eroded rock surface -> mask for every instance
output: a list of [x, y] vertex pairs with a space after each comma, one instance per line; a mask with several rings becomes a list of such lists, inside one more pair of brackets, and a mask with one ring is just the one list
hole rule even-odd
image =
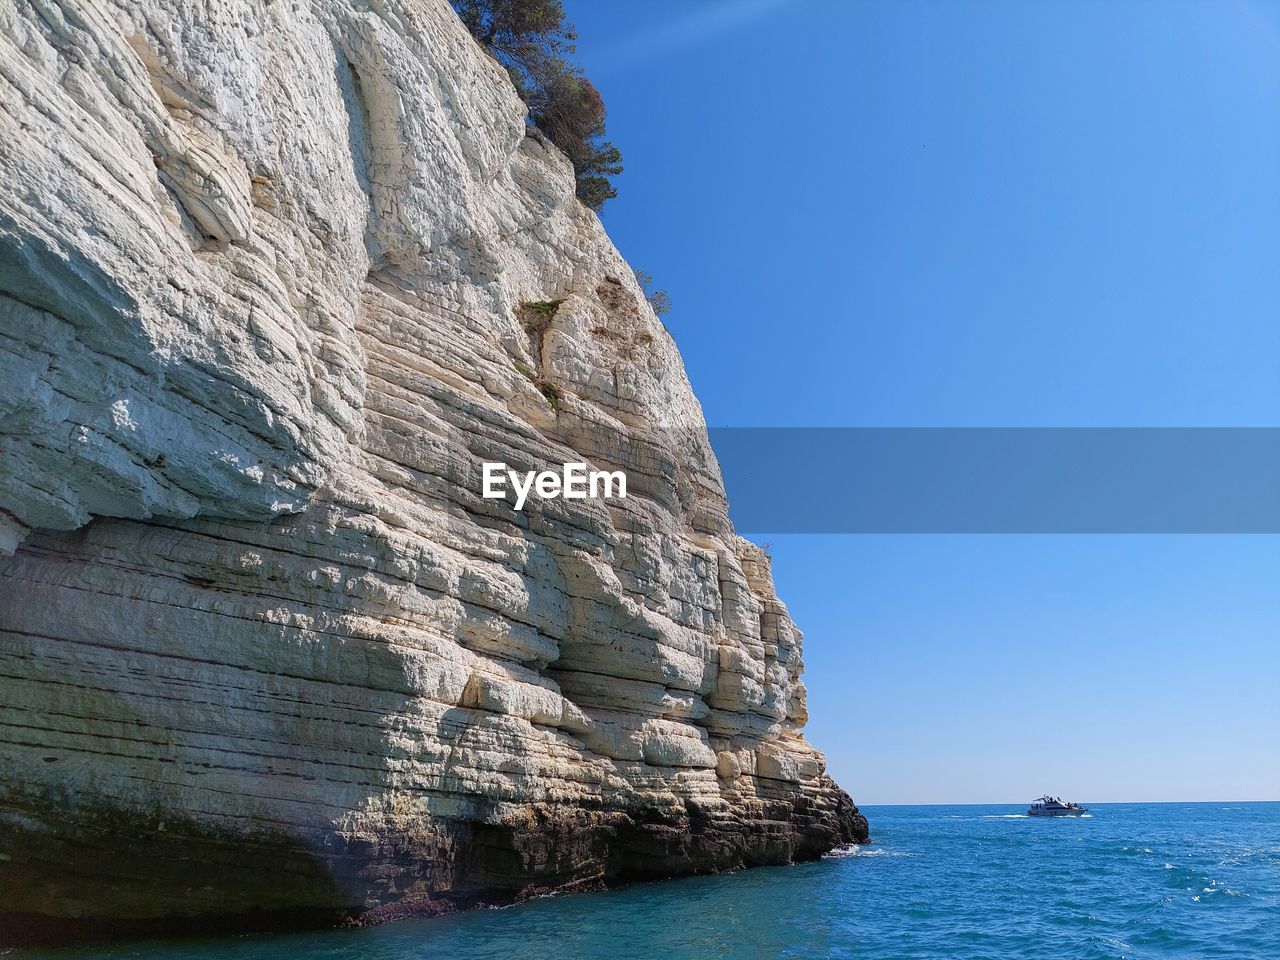
[[[866, 834], [865, 822], [799, 732], [806, 718], [799, 635], [773, 590], [767, 558], [731, 531], [719, 470], [677, 351], [593, 214], [575, 201], [569, 163], [532, 130], [504, 73], [468, 36], [444, 0], [206, 0], [0, 0], [0, 887], [0, 940], [248, 918], [274, 922], [386, 917], [517, 898], [537, 890], [804, 859]], [[479, 495], [484, 460], [527, 471], [579, 460], [628, 473], [627, 500], [531, 501], [523, 512]]]

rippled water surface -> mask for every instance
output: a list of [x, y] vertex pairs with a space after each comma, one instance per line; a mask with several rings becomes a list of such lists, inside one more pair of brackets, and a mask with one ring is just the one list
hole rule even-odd
[[205, 960], [494, 960], [498, 958], [575, 958], [705, 960], [709, 958], [1151, 958], [1280, 957], [1280, 804], [1097, 805], [1089, 818], [1049, 820], [1020, 816], [1021, 807], [866, 807], [875, 842], [816, 863], [649, 884], [603, 893], [548, 898], [515, 907], [356, 930], [38, 953], [14, 952], [11, 958]]

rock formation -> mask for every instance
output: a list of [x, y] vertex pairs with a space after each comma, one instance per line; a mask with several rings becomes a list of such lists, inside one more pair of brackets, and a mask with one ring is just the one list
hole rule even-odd
[[[717, 463], [677, 351], [594, 214], [575, 201], [570, 164], [532, 128], [504, 72], [467, 34], [444, 0], [0, 0], [0, 772], [0, 942], [49, 935], [387, 917], [518, 898], [534, 891], [805, 859], [866, 834], [865, 822], [799, 732], [806, 718], [798, 633], [772, 588], [768, 558], [732, 532]], [[627, 500], [533, 500], [524, 510], [479, 496], [483, 461], [531, 471], [577, 461], [628, 474]]]

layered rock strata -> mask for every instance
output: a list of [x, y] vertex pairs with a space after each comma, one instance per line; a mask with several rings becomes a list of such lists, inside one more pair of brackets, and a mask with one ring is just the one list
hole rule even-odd
[[[731, 530], [719, 470], [677, 351], [595, 216], [575, 201], [569, 163], [532, 128], [503, 70], [472, 41], [444, 0], [206, 0], [0, 0], [0, 840], [0, 942], [51, 935], [386, 917], [520, 898], [535, 891], [806, 859], [867, 835], [865, 822], [799, 732], [806, 718], [799, 635], [772, 587], [768, 558]], [[628, 474], [627, 500], [531, 500], [524, 510], [479, 495], [484, 461], [532, 471], [575, 461]]]

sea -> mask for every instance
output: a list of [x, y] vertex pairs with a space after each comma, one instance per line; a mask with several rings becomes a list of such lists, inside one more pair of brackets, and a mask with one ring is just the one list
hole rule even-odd
[[866, 806], [874, 842], [837, 851], [819, 862], [635, 885], [605, 892], [547, 897], [508, 908], [475, 911], [360, 929], [77, 948], [59, 951], [10, 951], [12, 960], [500, 960], [710, 960], [714, 958], [971, 958], [1055, 960], [1066, 958], [1280, 958], [1280, 803], [1186, 804], [1094, 804], [1085, 818], [1027, 818], [1024, 806]]

